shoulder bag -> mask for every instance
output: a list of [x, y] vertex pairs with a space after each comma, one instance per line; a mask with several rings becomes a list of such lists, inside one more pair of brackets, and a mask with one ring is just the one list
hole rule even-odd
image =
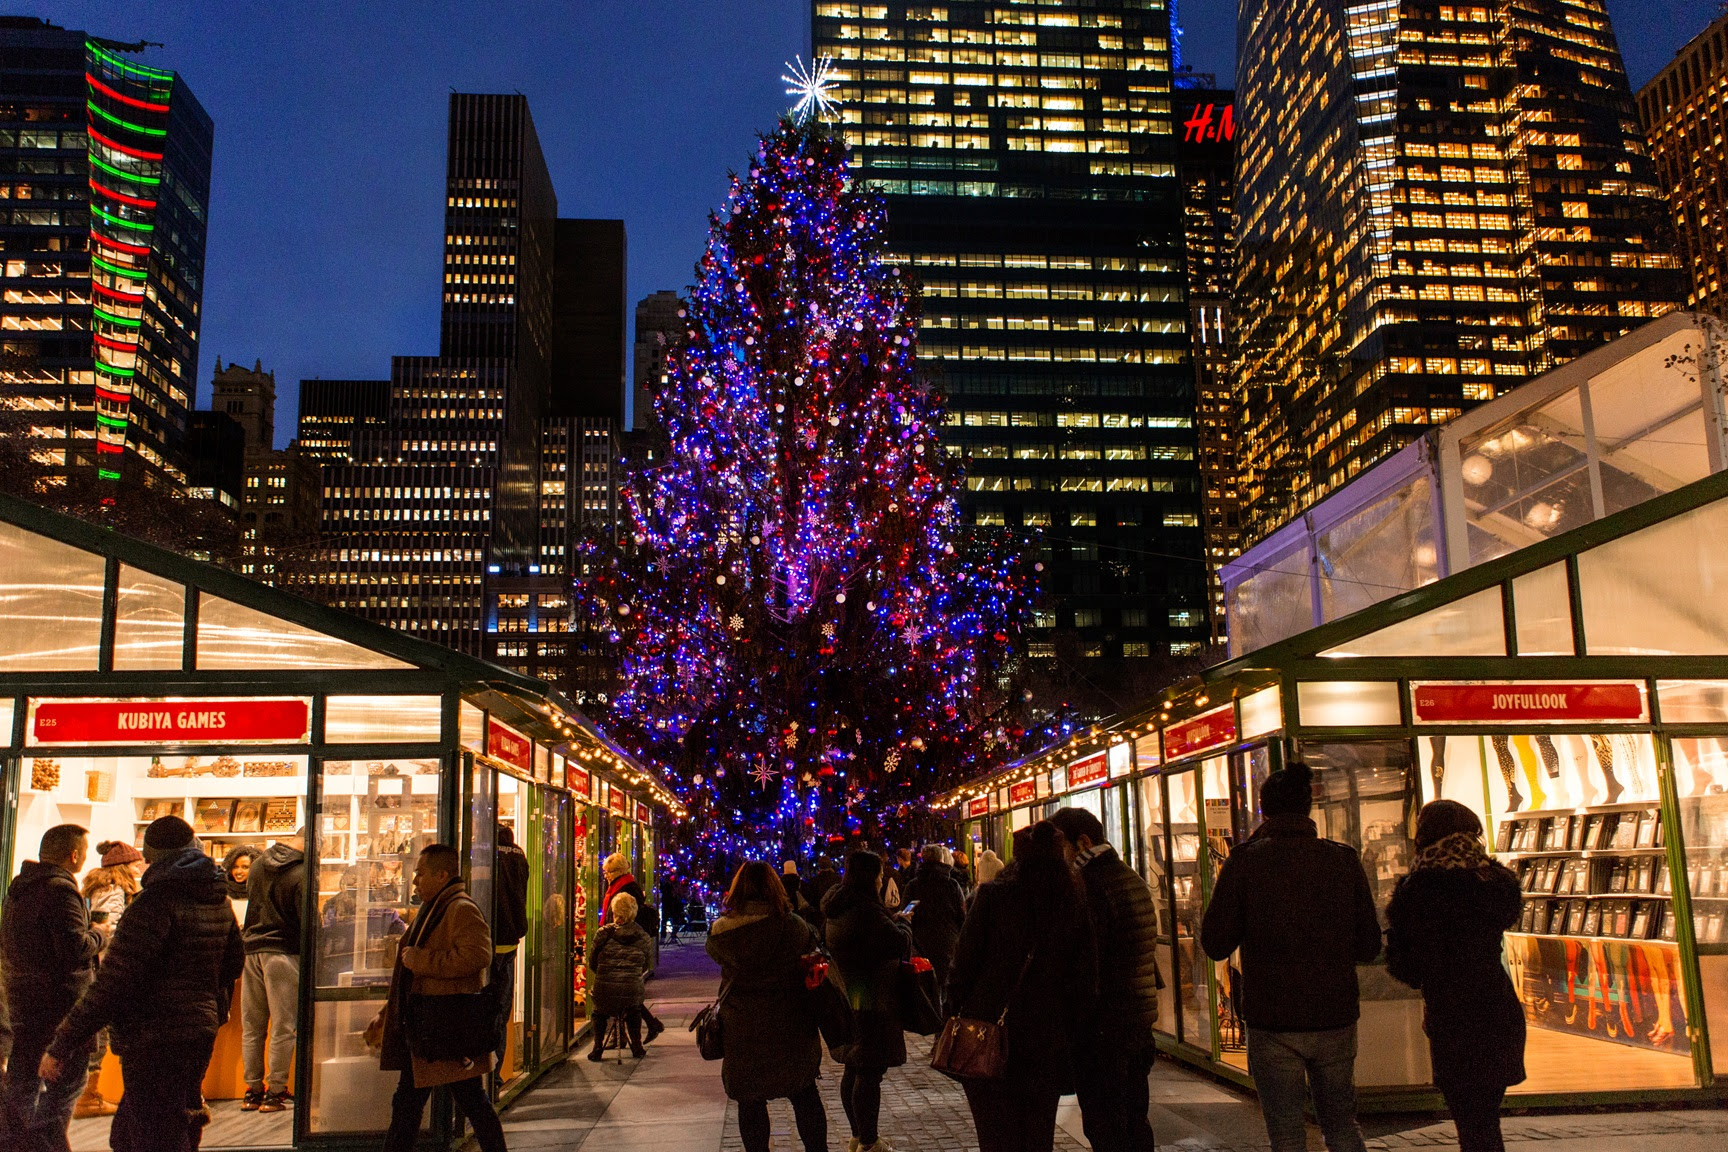
[[1011, 989], [1001, 1014], [995, 1022], [976, 1020], [954, 1015], [946, 1021], [932, 1051], [930, 1063], [932, 1068], [956, 1080], [980, 1082], [1000, 1081], [1006, 1076], [1008, 1065], [1008, 1038], [1005, 1025], [1010, 1008], [1036, 955], [1035, 947], [1025, 961]]
[[[406, 1016], [405, 1038], [411, 1055], [425, 1061], [478, 1061], [495, 1048], [498, 1034], [498, 1006], [495, 992], [489, 989], [474, 993], [434, 994], [414, 993], [411, 979], [405, 1000]], [[415, 940], [425, 939], [444, 916], [447, 905], [438, 909], [437, 916]]]
[[830, 956], [820, 948], [801, 957], [804, 987], [821, 1036], [832, 1052], [854, 1042], [855, 1032], [852, 1009], [847, 993], [836, 980], [830, 977]]
[[721, 1060], [724, 1056], [724, 1041], [720, 1011], [731, 986], [730, 980], [722, 988], [716, 1001], [702, 1008], [691, 1021], [688, 1030], [694, 1033], [699, 1054], [705, 1061]]
[[938, 1032], [944, 1024], [940, 1008], [941, 997], [933, 966], [927, 958], [919, 955], [899, 963], [897, 974], [897, 1003], [901, 1027], [906, 1031], [922, 1036], [928, 1036]]

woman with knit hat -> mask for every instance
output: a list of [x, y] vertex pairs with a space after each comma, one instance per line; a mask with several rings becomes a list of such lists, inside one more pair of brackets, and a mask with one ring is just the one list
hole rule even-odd
[[1423, 993], [1434, 1082], [1442, 1091], [1457, 1128], [1461, 1152], [1504, 1152], [1499, 1111], [1507, 1088], [1523, 1081], [1526, 1026], [1523, 1010], [1501, 960], [1504, 932], [1516, 924], [1521, 913], [1521, 889], [1515, 874], [1486, 855], [1481, 821], [1470, 809], [1452, 800], [1439, 800], [1425, 805], [1418, 816], [1415, 867], [1399, 881], [1388, 908], [1387, 961], [1391, 975]]

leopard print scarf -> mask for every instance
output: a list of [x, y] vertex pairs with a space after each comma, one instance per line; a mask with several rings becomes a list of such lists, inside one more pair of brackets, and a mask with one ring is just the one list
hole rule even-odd
[[1465, 870], [1484, 869], [1491, 863], [1480, 836], [1466, 832], [1457, 832], [1445, 837], [1417, 853], [1414, 869], [1461, 869]]

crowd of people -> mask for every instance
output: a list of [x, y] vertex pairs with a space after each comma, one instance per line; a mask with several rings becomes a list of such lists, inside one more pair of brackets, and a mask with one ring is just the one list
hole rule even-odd
[[[981, 1152], [1049, 1152], [1061, 1096], [1077, 1094], [1086, 1138], [1098, 1152], [1152, 1152], [1149, 1092], [1163, 975], [1158, 968], [1159, 912], [1150, 887], [1120, 856], [1091, 811], [1069, 807], [1016, 833], [1008, 866], [987, 850], [976, 861], [943, 846], [818, 860], [807, 878], [794, 863], [747, 862], [736, 871], [705, 946], [722, 971], [716, 1010], [723, 1090], [735, 1102], [746, 1152], [769, 1149], [768, 1100], [789, 1099], [805, 1152], [826, 1152], [829, 1122], [817, 1087], [825, 1040], [836, 1063], [851, 1152], [894, 1152], [881, 1130], [883, 1083], [909, 1057], [905, 1036], [922, 972], [934, 977], [937, 1018], [995, 1024], [1007, 1042], [988, 1072], [962, 1078]], [[294, 1051], [305, 861], [299, 833], [242, 860], [211, 861], [186, 822], [170, 815], [148, 825], [139, 849], [107, 841], [81, 889], [88, 835], [75, 824], [50, 828], [9, 888], [0, 936], [4, 999], [0, 1001], [0, 1141], [24, 1152], [66, 1152], [72, 1115], [111, 1115], [114, 1152], [192, 1152], [208, 1119], [200, 1084], [239, 981], [247, 1110], [282, 1110]], [[1436, 800], [1418, 814], [1415, 867], [1395, 885], [1383, 929], [1359, 854], [1317, 834], [1310, 769], [1298, 762], [1267, 778], [1258, 795], [1263, 823], [1222, 864], [1200, 929], [1203, 950], [1240, 973], [1232, 995], [1247, 1029], [1248, 1058], [1273, 1152], [1305, 1150], [1304, 1106], [1309, 1097], [1330, 1152], [1366, 1152], [1356, 1115], [1357, 966], [1386, 954], [1390, 974], [1423, 993], [1434, 1077], [1454, 1117], [1463, 1152], [1504, 1152], [1498, 1116], [1507, 1089], [1523, 1080], [1524, 1015], [1499, 956], [1522, 899], [1516, 877], [1486, 854], [1481, 821], [1464, 805]], [[503, 838], [499, 927], [466, 894], [458, 849], [434, 843], [419, 851], [411, 878], [417, 908], [396, 952], [385, 1004], [364, 1034], [384, 1070], [399, 1072], [385, 1152], [412, 1149], [432, 1090], [446, 1088], [486, 1152], [506, 1147], [484, 1080], [500, 1063], [499, 997], [525, 922], [520, 850]], [[596, 1060], [615, 1021], [636, 1059], [662, 1028], [644, 1004], [644, 980], [654, 961], [652, 910], [621, 855], [603, 863], [607, 889], [588, 955]], [[106, 1049], [118, 1056], [126, 1090], [116, 1106], [100, 1098], [94, 1074]], [[245, 893], [244, 924], [235, 917], [235, 891]]]

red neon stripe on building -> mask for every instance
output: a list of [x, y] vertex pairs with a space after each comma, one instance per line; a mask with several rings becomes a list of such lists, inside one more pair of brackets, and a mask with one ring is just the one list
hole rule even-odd
[[99, 439], [96, 443], [97, 452], [101, 453], [104, 452], [117, 454], [124, 452], [124, 446], [121, 444], [113, 444]]
[[122, 94], [98, 80], [91, 74], [87, 72], [86, 79], [94, 88], [109, 96], [130, 106], [153, 112], [166, 113], [170, 110], [168, 104], [158, 104]]
[[93, 190], [103, 195], [126, 204], [145, 209], [155, 209], [158, 205], [158, 201], [139, 198], [116, 192], [101, 185], [92, 179], [89, 185]]
[[151, 161], [161, 161], [164, 153], [154, 153], [141, 150], [121, 144], [103, 135], [93, 128], [88, 128], [88, 134], [105, 145], [119, 152], [137, 159]]
[[147, 246], [134, 245], [113, 239], [93, 231], [92, 236], [98, 243], [116, 250], [136, 255], [150, 255], [151, 249]]
[[142, 290], [136, 294], [130, 294], [121, 292], [102, 284], [92, 281], [92, 287], [98, 292], [130, 305], [138, 305], [143, 299], [145, 294]]
[[122, 352], [132, 352], [136, 350], [136, 342], [122, 342], [100, 334], [93, 334], [93, 339], [95, 343], [103, 347]]

